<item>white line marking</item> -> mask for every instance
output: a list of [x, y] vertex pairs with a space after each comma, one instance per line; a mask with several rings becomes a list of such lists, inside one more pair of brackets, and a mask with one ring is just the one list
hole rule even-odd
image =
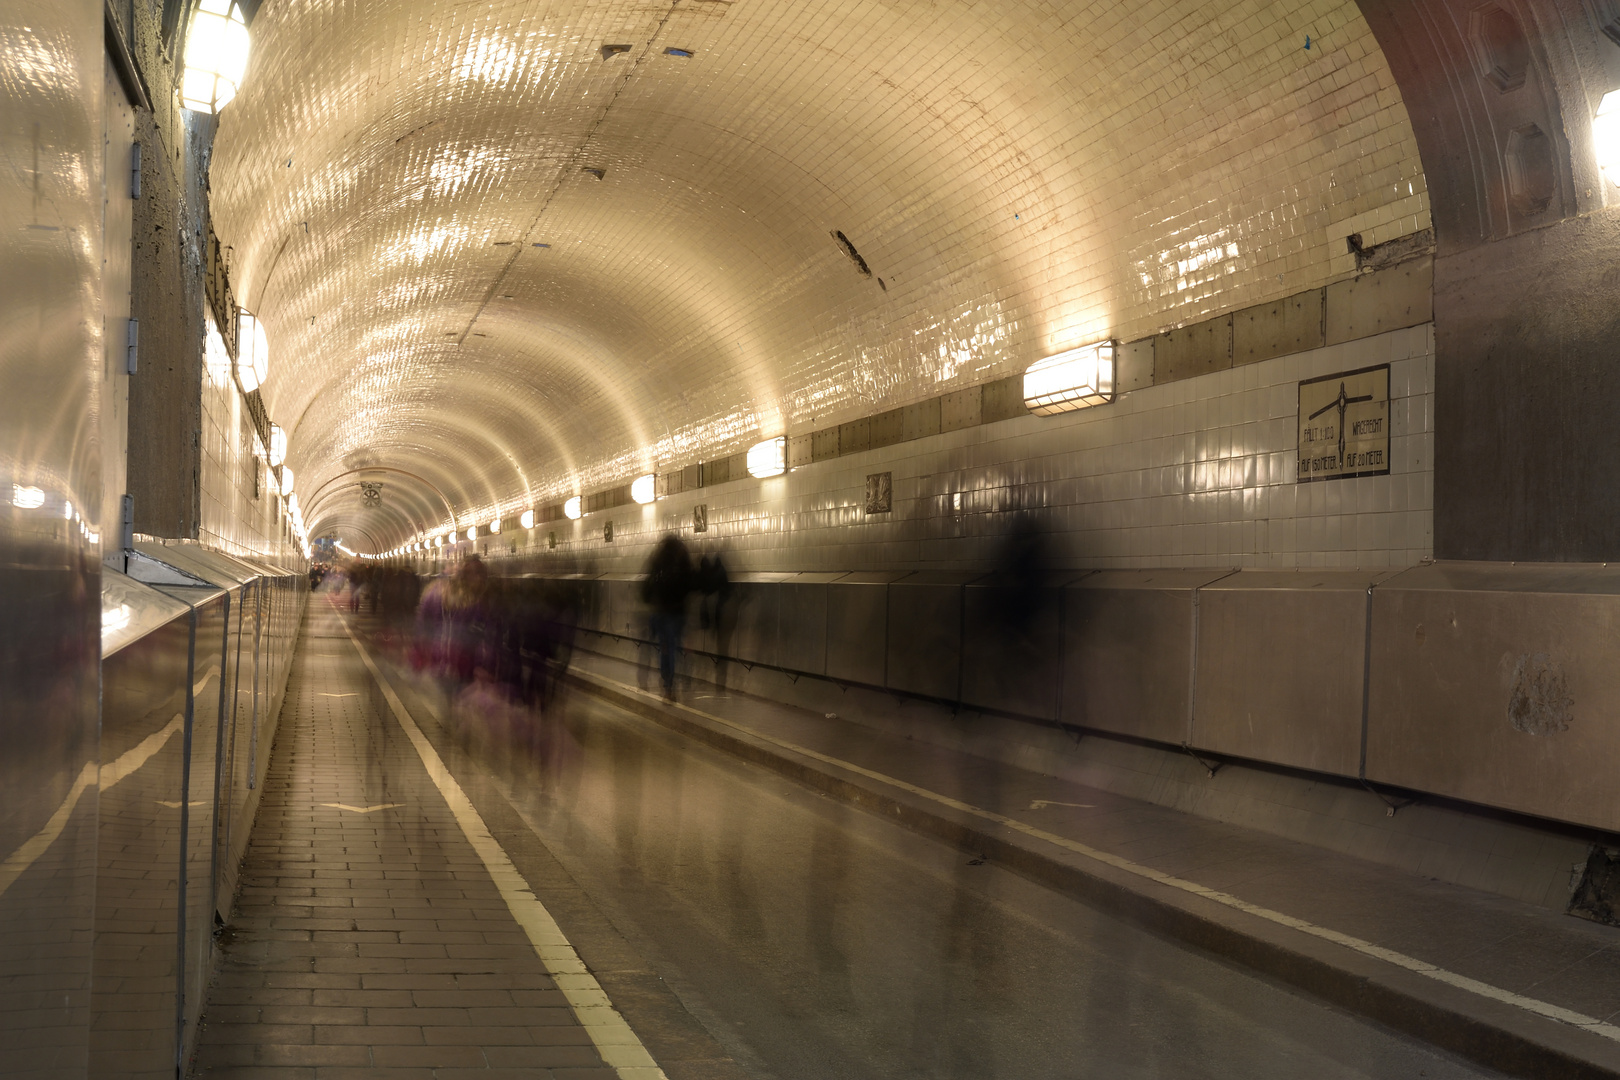
[[[672, 706], [749, 736], [1015, 830], [1122, 871], [1200, 897], [1341, 946], [1448, 985], [1620, 1042], [1620, 1026], [1545, 1002], [1508, 991], [1338, 931], [1244, 901], [1237, 897], [1157, 870], [1005, 816], [774, 737], [675, 702]], [[666, 708], [671, 704], [629, 685], [592, 673], [591, 677]]]
[[416, 749], [428, 773], [496, 885], [514, 917], [529, 938], [539, 958], [591, 1038], [603, 1060], [624, 1080], [665, 1080], [665, 1076], [623, 1017], [618, 1013], [550, 915], [505, 853], [369, 654], [339, 612], [339, 621], [381, 690], [393, 714]]
[[155, 800], [158, 805], [171, 809], [177, 809], [184, 805], [190, 807], [194, 807], [206, 805], [206, 801], [192, 801], [184, 804], [179, 801]]
[[405, 804], [389, 803], [362, 807], [339, 803], [322, 803], [321, 806], [362, 814], [369, 814], [379, 810], [403, 806]]
[[1094, 808], [1094, 804], [1081, 804], [1077, 803], [1061, 802], [1053, 800], [1035, 800], [1031, 802], [1029, 809], [1034, 810], [1038, 810], [1053, 806], [1057, 806], [1077, 808]]
[[335, 693], [319, 692], [318, 696], [333, 698], [343, 698], [359, 696], [356, 692], [342, 693]]

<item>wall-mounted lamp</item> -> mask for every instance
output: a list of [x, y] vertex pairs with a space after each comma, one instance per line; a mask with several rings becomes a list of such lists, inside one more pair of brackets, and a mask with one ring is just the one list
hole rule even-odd
[[293, 492], [295, 480], [293, 470], [285, 465], [281, 467], [281, 474], [280, 489], [284, 495], [289, 495]]
[[783, 474], [786, 470], [786, 440], [784, 435], [756, 443], [747, 453], [747, 467], [750, 475], [757, 478], [768, 478]]
[[1608, 177], [1611, 183], [1620, 184], [1620, 89], [1606, 93], [1601, 101], [1593, 122], [1594, 145], [1598, 163]]
[[237, 0], [201, 0], [188, 28], [180, 93], [183, 108], [216, 114], [236, 95], [248, 61], [251, 39]]
[[501, 529], [502, 521], [498, 516], [491, 521], [488, 530], [490, 535], [498, 535]]
[[635, 479], [631, 485], [631, 497], [636, 503], [644, 505], [652, 503], [656, 497], [656, 480], [654, 474], [646, 474]]
[[287, 434], [279, 425], [272, 423], [270, 445], [268, 449], [269, 463], [273, 466], [279, 466], [285, 463], [288, 446]]
[[262, 323], [250, 312], [242, 310], [239, 314], [236, 369], [238, 381], [244, 393], [251, 393], [261, 387], [268, 375], [268, 342]]
[[1066, 351], [1036, 362], [1026, 370], [1023, 382], [1025, 405], [1035, 415], [1053, 415], [1113, 401], [1115, 378], [1115, 343], [1110, 340]]
[[571, 520], [577, 520], [582, 517], [581, 496], [575, 496], [570, 498], [564, 503], [563, 510], [565, 517]]
[[466, 534], [466, 539], [469, 541], [475, 541], [477, 534], [477, 527], [475, 525], [469, 527]]
[[525, 510], [520, 517], [520, 524], [523, 529], [532, 529], [535, 519], [534, 510]]

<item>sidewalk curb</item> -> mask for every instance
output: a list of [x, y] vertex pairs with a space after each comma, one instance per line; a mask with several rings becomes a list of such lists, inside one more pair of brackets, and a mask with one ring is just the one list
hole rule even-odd
[[1493, 1070], [1533, 1080], [1620, 1080], [1620, 1045], [1598, 1035], [1438, 982], [1309, 935], [1153, 882], [1070, 852], [1044, 852], [1016, 831], [929, 803], [905, 791], [717, 725], [695, 709], [665, 702], [612, 680], [575, 669], [567, 676], [574, 685], [612, 704], [720, 750], [966, 850], [974, 851], [1028, 878], [1140, 928], [1198, 948]]

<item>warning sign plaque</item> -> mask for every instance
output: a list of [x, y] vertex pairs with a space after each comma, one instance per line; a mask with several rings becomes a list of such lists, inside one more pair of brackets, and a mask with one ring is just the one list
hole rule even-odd
[[1297, 482], [1389, 474], [1389, 387], [1390, 369], [1388, 364], [1306, 380], [1298, 384], [1298, 453]]

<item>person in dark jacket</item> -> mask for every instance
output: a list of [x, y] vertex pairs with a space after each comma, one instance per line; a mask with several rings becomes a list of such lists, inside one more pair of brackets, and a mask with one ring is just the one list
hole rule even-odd
[[675, 534], [667, 534], [660, 540], [647, 562], [641, 588], [642, 598], [650, 610], [650, 630], [659, 650], [661, 679], [665, 698], [673, 701], [676, 658], [684, 631], [687, 599], [694, 585], [692, 561], [684, 542]]

